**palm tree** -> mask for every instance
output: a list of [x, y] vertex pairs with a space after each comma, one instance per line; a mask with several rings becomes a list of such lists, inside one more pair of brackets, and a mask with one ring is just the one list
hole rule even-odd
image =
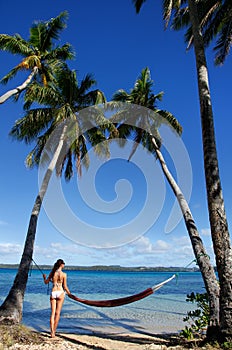
[[59, 39], [59, 34], [66, 26], [67, 14], [66, 10], [56, 17], [44, 22], [38, 22], [33, 25], [30, 30], [30, 36], [28, 41], [24, 39], [18, 34], [11, 36], [7, 34], [0, 34], [0, 50], [6, 51], [10, 53], [19, 55], [23, 57], [22, 61], [7, 74], [2, 79], [0, 83], [7, 84], [9, 80], [15, 77], [18, 72], [23, 71], [30, 71], [30, 74], [22, 84], [7, 92], [0, 96], [0, 105], [13, 96], [17, 99], [20, 93], [25, 90], [35, 77], [39, 83], [40, 82], [46, 85], [48, 81], [54, 80], [54, 69], [61, 68], [62, 64], [68, 59], [72, 59], [74, 57], [70, 44], [65, 44], [60, 47], [54, 47], [53, 41]]
[[232, 252], [230, 238], [223, 197], [219, 171], [215, 136], [213, 115], [209, 84], [207, 67], [205, 55], [203, 38], [201, 34], [198, 18], [197, 9], [193, 0], [189, 0], [190, 19], [192, 24], [198, 80], [198, 86], [200, 102], [201, 118], [204, 158], [204, 163], [209, 215], [211, 231], [220, 285], [220, 329], [222, 337], [227, 340], [232, 339], [232, 290], [231, 286], [232, 274]]
[[[168, 24], [173, 10], [178, 10], [182, 4], [188, 3], [189, 17], [193, 38], [197, 71], [200, 107], [202, 134], [205, 176], [209, 216], [212, 237], [220, 285], [220, 335], [221, 339], [231, 341], [232, 337], [232, 290], [231, 286], [232, 274], [232, 252], [229, 232], [224, 203], [220, 178], [217, 153], [215, 137], [213, 112], [208, 75], [208, 71], [205, 53], [205, 49], [200, 20], [202, 19], [197, 5], [200, 1], [190, 0], [175, 1], [171, 0], [163, 0], [164, 14], [164, 18]], [[138, 12], [145, 0], [133, 0]], [[227, 20], [226, 28], [229, 30], [231, 21]], [[226, 23], [222, 20], [218, 28], [221, 28]], [[222, 5], [229, 3], [221, 0]], [[231, 11], [228, 15], [231, 17]]]
[[[232, 4], [230, 0], [210, 0], [206, 1], [199, 1], [197, 4], [198, 10], [199, 22], [201, 30], [205, 45], [209, 45], [216, 38], [216, 44], [214, 44], [215, 57], [214, 61], [216, 65], [223, 64], [228, 55], [230, 51], [231, 44], [232, 30], [231, 24], [232, 18]], [[184, 25], [188, 27], [185, 36], [185, 40], [188, 44], [189, 48], [193, 43], [193, 38], [192, 27], [188, 25], [190, 22], [188, 5], [180, 9], [176, 9], [175, 14], [173, 18], [172, 27], [176, 30], [182, 29]]]
[[[23, 252], [16, 277], [8, 295], [0, 308], [0, 320], [3, 322], [9, 322], [19, 323], [22, 317], [24, 295], [28, 278], [28, 274], [32, 258], [38, 218], [45, 193], [48, 187], [51, 176], [55, 168], [57, 175], [61, 176], [64, 171], [66, 180], [70, 179], [73, 173], [73, 159], [80, 173], [81, 163], [83, 159], [83, 164], [88, 167], [88, 147], [95, 146], [96, 152], [109, 156], [108, 150], [105, 146], [105, 143], [100, 141], [105, 140], [104, 131], [107, 126], [112, 132], [116, 127], [110, 127], [110, 123], [97, 113], [97, 108], [90, 116], [88, 122], [88, 128], [86, 128], [86, 122], [78, 112], [83, 108], [94, 103], [101, 103], [105, 101], [104, 95], [98, 90], [90, 90], [95, 83], [95, 81], [89, 74], [78, 84], [75, 72], [68, 69], [57, 72], [56, 81], [58, 85], [50, 84], [47, 86], [38, 85], [36, 82], [31, 84], [25, 95], [25, 108], [28, 108], [24, 117], [16, 122], [10, 133], [12, 137], [20, 141], [23, 140], [27, 143], [37, 140], [34, 148], [27, 158], [27, 165], [31, 167], [39, 163], [44, 147], [49, 141], [49, 136], [55, 132], [55, 136], [50, 143], [52, 155], [49, 161], [49, 165], [45, 173], [40, 190], [32, 210]], [[43, 107], [36, 108], [32, 109], [31, 106], [33, 102], [41, 103]], [[75, 137], [70, 144], [70, 132], [75, 133]], [[97, 124], [101, 124], [100, 128]]]
[[[146, 67], [141, 73], [134, 86], [128, 94], [125, 90], [120, 90], [114, 94], [113, 101], [119, 101], [144, 106], [144, 110], [138, 109], [134, 111], [129, 109], [126, 114], [123, 110], [112, 117], [112, 122], [116, 122], [119, 132], [120, 137], [133, 137], [135, 142], [130, 158], [134, 153], [139, 143], [143, 144], [150, 152], [154, 153], [160, 164], [166, 178], [171, 187], [173, 192], [177, 199], [184, 218], [185, 224], [191, 241], [192, 247], [204, 281], [205, 286], [209, 296], [210, 308], [210, 322], [209, 327], [211, 330], [218, 324], [219, 316], [219, 288], [213, 267], [210, 262], [209, 258], [206, 253], [203, 243], [200, 237], [193, 217], [187, 202], [182, 192], [168, 168], [160, 149], [161, 145], [161, 139], [158, 130], [160, 124], [166, 122], [172, 129], [176, 131], [178, 135], [181, 135], [182, 129], [175, 117], [169, 112], [162, 110], [156, 108], [156, 99], [160, 100], [163, 93], [155, 95], [152, 93], [153, 83], [150, 76], [150, 71]], [[130, 118], [134, 119], [131, 124]]]
[[24, 250], [21, 259], [15, 279], [7, 297], [6, 298], [0, 308], [0, 323], [18, 323], [22, 318], [23, 303], [26, 286], [28, 278], [28, 274], [31, 262], [34, 246], [35, 237], [38, 217], [41, 207], [48, 185], [50, 179], [55, 166], [58, 160], [61, 151], [64, 145], [67, 127], [64, 123], [60, 136], [60, 140], [56, 150], [52, 159], [48, 167], [43, 180], [39, 193], [36, 198], [31, 214], [26, 238], [24, 246]]

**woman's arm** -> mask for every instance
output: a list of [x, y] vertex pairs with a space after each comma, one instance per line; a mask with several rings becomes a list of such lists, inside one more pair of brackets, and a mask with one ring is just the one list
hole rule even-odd
[[67, 285], [67, 276], [65, 272], [64, 274], [63, 283], [63, 287], [65, 291], [66, 291], [68, 295], [71, 294], [69, 289]]
[[48, 284], [51, 279], [50, 274], [49, 274], [48, 278], [46, 278], [46, 274], [43, 274], [44, 283], [47, 284]]

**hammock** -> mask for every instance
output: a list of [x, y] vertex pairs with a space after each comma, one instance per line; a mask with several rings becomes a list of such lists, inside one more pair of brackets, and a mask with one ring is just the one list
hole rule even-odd
[[129, 296], [116, 299], [106, 300], [89, 300], [80, 298], [72, 294], [67, 295], [72, 299], [78, 302], [88, 305], [98, 307], [114, 307], [123, 305], [131, 303], [142, 299], [152, 294], [157, 290], [170, 281], [176, 277], [175, 273], [173, 276], [164, 281], [137, 294]]

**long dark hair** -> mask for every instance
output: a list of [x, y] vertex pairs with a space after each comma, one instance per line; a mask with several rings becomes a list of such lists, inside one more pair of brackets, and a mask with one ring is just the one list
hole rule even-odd
[[61, 265], [66, 263], [62, 260], [64, 259], [58, 259], [55, 263], [52, 269], [50, 274], [50, 278], [52, 279], [56, 271], [57, 270], [58, 270]]

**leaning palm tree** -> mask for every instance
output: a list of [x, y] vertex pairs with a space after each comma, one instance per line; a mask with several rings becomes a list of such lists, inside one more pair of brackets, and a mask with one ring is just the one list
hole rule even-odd
[[[81, 118], [80, 110], [94, 103], [101, 103], [105, 101], [104, 96], [99, 90], [90, 90], [96, 81], [88, 74], [79, 85], [78, 83], [75, 72], [68, 69], [60, 71], [56, 78], [58, 85], [47, 84], [49, 86], [41, 86], [36, 83], [32, 83], [25, 96], [26, 102], [24, 107], [28, 108], [24, 117], [16, 122], [11, 131], [11, 136], [18, 140], [23, 140], [27, 143], [37, 140], [34, 148], [27, 158], [27, 165], [31, 167], [38, 164], [41, 158], [45, 145], [49, 144], [49, 136], [55, 131], [56, 136], [50, 143], [52, 155], [41, 185], [40, 190], [32, 210], [23, 252], [16, 277], [8, 295], [0, 308], [0, 321], [19, 323], [22, 317], [24, 295], [28, 278], [28, 274], [32, 258], [38, 218], [45, 193], [46, 193], [52, 173], [56, 169], [57, 175], [61, 176], [64, 171], [66, 180], [70, 179], [73, 173], [73, 160], [80, 172], [82, 162], [88, 168], [88, 147], [95, 146], [96, 152], [109, 156], [108, 150], [105, 143], [100, 141], [105, 141], [104, 130], [107, 126], [112, 131], [115, 127], [110, 128], [110, 123], [94, 110], [89, 119], [88, 128], [86, 128], [86, 121]], [[43, 105], [43, 107], [35, 108], [31, 108], [33, 101]], [[71, 143], [69, 142], [70, 134], [77, 133]], [[100, 128], [97, 124], [101, 124]]]
[[[231, 286], [232, 274], [232, 251], [227, 219], [225, 210], [220, 177], [215, 136], [213, 112], [208, 75], [208, 71], [205, 53], [204, 39], [202, 34], [200, 21], [202, 18], [199, 11], [199, 4], [203, 5], [209, 1], [201, 0], [163, 0], [164, 16], [166, 23], [169, 23], [172, 13], [179, 10], [183, 4], [188, 4], [189, 18], [189, 24], [192, 28], [193, 40], [197, 72], [200, 107], [204, 162], [209, 218], [214, 250], [220, 285], [220, 332], [219, 337], [223, 340], [231, 341], [232, 337], [232, 290]], [[146, 0], [132, 0], [138, 13], [143, 4]], [[231, 28], [231, 6], [230, 11], [224, 15], [230, 17], [226, 24], [226, 28], [230, 34]], [[219, 19], [220, 24], [218, 28], [222, 28], [225, 23], [224, 19]], [[220, 4], [228, 4], [232, 1], [226, 1], [220, 0]], [[209, 0], [211, 4], [214, 5], [214, 1]]]
[[[150, 76], [150, 71], [147, 67], [141, 73], [134, 86], [129, 93], [124, 90], [120, 90], [114, 94], [113, 101], [118, 101], [131, 104], [142, 105], [144, 109], [128, 109], [126, 114], [123, 108], [114, 115], [111, 120], [116, 123], [120, 137], [124, 138], [133, 137], [135, 142], [134, 147], [129, 158], [131, 158], [140, 143], [156, 156], [161, 166], [163, 172], [179, 204], [191, 242], [194, 253], [203, 278], [204, 283], [209, 296], [210, 308], [210, 325], [218, 321], [219, 315], [219, 288], [213, 267], [210, 261], [198, 232], [195, 222], [187, 202], [181, 190], [170, 172], [160, 149], [162, 144], [158, 129], [161, 123], [167, 123], [180, 136], [182, 132], [182, 128], [174, 116], [168, 111], [158, 109], [156, 106], [156, 101], [161, 99], [162, 93], [154, 95], [152, 91], [153, 87], [153, 82]], [[132, 118], [132, 123], [130, 122]]]
[[7, 34], [0, 34], [0, 50], [19, 55], [23, 57], [20, 63], [1, 79], [1, 83], [6, 84], [21, 71], [29, 71], [30, 73], [22, 84], [8, 91], [1, 96], [0, 97], [0, 105], [6, 101], [11, 97], [15, 97], [17, 99], [20, 93], [26, 89], [31, 82], [35, 79], [39, 82], [46, 85], [48, 81], [54, 80], [54, 69], [61, 68], [62, 64], [68, 59], [72, 59], [74, 55], [70, 44], [64, 44], [62, 47], [58, 46], [54, 47], [53, 41], [59, 39], [59, 33], [66, 27], [67, 11], [63, 12], [55, 18], [53, 18], [48, 21], [34, 23], [30, 30], [30, 36], [28, 40], [23, 39], [18, 33], [12, 36]]

